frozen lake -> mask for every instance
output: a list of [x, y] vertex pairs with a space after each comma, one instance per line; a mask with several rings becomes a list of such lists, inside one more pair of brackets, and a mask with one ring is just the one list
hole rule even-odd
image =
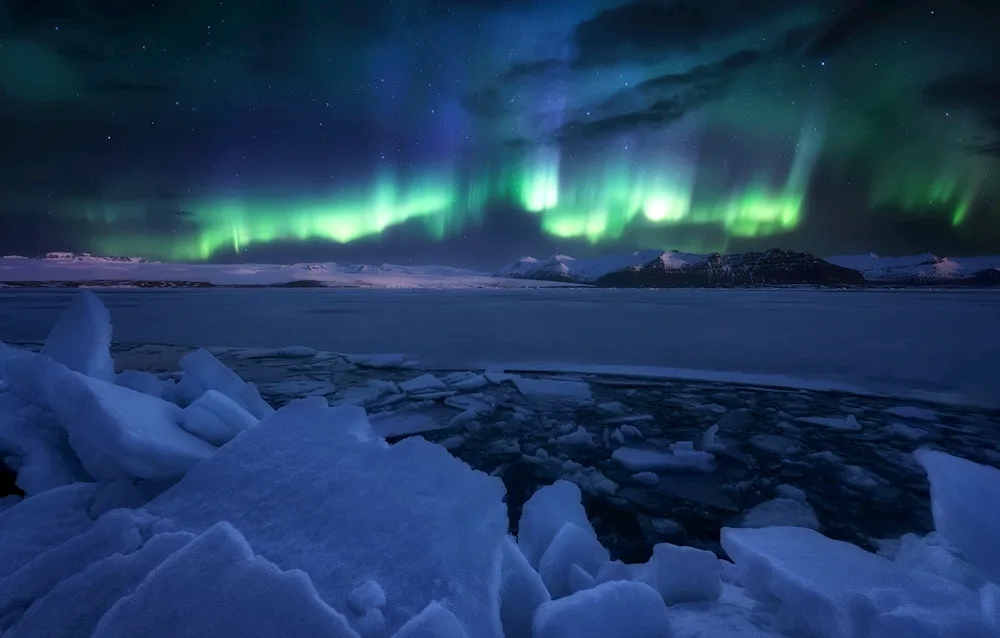
[[[585, 289], [432, 291], [426, 290], [265, 289], [161, 290], [98, 290], [112, 314], [116, 342], [263, 347], [302, 345], [322, 350], [353, 353], [405, 353], [426, 367], [458, 368], [513, 363], [646, 366], [783, 375], [853, 384], [876, 391], [927, 393], [996, 406], [1000, 398], [1000, 295], [993, 291], [644, 290], [601, 290]], [[0, 340], [42, 341], [74, 291], [63, 290], [8, 290], [0, 292]]]

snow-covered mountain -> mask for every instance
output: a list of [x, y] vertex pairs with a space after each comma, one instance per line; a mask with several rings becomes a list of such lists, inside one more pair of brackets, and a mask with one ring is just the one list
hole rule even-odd
[[989, 284], [991, 278], [995, 284], [1000, 276], [1000, 256], [982, 256], [953, 258], [941, 257], [928, 253], [913, 256], [893, 257], [883, 257], [873, 253], [859, 255], [845, 255], [826, 258], [831, 263], [861, 272], [867, 280], [875, 282], [906, 284], [932, 284], [954, 282], [965, 280], [980, 280], [985, 284]]
[[715, 287], [769, 285], [946, 285], [985, 286], [1000, 285], [1000, 257], [939, 258], [929, 254], [907, 257], [883, 258], [873, 254], [822, 259], [807, 253], [773, 249], [768, 251], [727, 254], [698, 254], [675, 251], [644, 250], [628, 254], [579, 259], [560, 254], [543, 261], [528, 256], [500, 269], [496, 276], [579, 283], [615, 287]]
[[83, 253], [50, 253], [40, 258], [9, 256], [0, 258], [0, 285], [19, 286], [166, 287], [248, 286], [386, 288], [496, 288], [552, 286], [561, 284], [543, 281], [498, 278], [486, 273], [446, 266], [350, 265], [340, 265], [335, 263], [261, 264], [176, 264], [147, 261], [136, 257], [98, 257]]
[[857, 285], [866, 283], [864, 278], [856, 271], [834, 265], [808, 254], [776, 250], [727, 255], [682, 253], [678, 251], [645, 250], [626, 255], [581, 259], [559, 256], [543, 261], [525, 258], [500, 270], [499, 276], [555, 280], [618, 287], [710, 287], [797, 284], [828, 285]]

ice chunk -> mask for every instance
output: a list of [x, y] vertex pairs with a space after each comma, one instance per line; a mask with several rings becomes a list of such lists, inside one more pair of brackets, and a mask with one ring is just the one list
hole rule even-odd
[[554, 600], [571, 594], [569, 579], [572, 566], [577, 565], [590, 574], [596, 575], [601, 566], [610, 560], [609, 553], [591, 532], [585, 531], [572, 523], [565, 523], [554, 538], [540, 560], [538, 572]]
[[711, 472], [714, 468], [714, 455], [703, 451], [683, 449], [679, 448], [670, 452], [623, 447], [615, 450], [612, 454], [612, 458], [631, 472], [669, 470]]
[[126, 555], [114, 554], [63, 580], [48, 594], [31, 605], [9, 635], [10, 638], [30, 638], [36, 636], [51, 638], [72, 638], [91, 635], [101, 617], [115, 602], [129, 593], [158, 565], [168, 556], [190, 542], [194, 535], [183, 533], [156, 534], [138, 550]]
[[988, 579], [1000, 584], [1000, 470], [940, 452], [929, 450], [917, 450], [914, 454], [929, 476], [932, 511], [936, 531], [950, 543], [960, 550], [972, 565], [977, 566]]
[[[906, 569], [848, 543], [829, 539], [812, 530], [798, 527], [771, 527], [758, 529], [722, 529], [722, 546], [736, 564], [740, 581], [752, 596], [760, 600], [780, 600], [783, 619], [793, 630], [824, 638], [841, 638], [847, 636], [990, 636], [971, 630], [969, 622], [980, 615], [978, 598], [972, 590], [928, 573]], [[893, 611], [915, 609], [911, 615], [892, 617]], [[935, 625], [945, 628], [938, 634], [928, 628]], [[897, 632], [905, 624], [907, 631]]]
[[638, 483], [649, 486], [656, 485], [659, 483], [659, 476], [652, 472], [645, 471], [632, 474], [632, 479]]
[[720, 560], [712, 552], [689, 547], [679, 546], [667, 543], [660, 543], [654, 546], [653, 555], [646, 564], [633, 566], [634, 578], [651, 586], [660, 594], [667, 605], [688, 602], [716, 601], [722, 592]]
[[884, 412], [898, 417], [912, 420], [929, 421], [937, 421], [939, 416], [933, 411], [928, 409], [911, 406], [898, 406], [887, 408]]
[[892, 423], [882, 429], [887, 436], [906, 439], [912, 441], [918, 441], [928, 438], [929, 434], [924, 430], [902, 423]]
[[619, 560], [610, 561], [601, 566], [596, 576], [596, 583], [600, 584], [617, 580], [633, 580], [636, 571], [635, 566], [625, 564]]
[[0, 579], [5, 578], [45, 551], [63, 543], [89, 529], [94, 522], [87, 513], [99, 489], [98, 485], [91, 483], [79, 483], [53, 489], [24, 500], [0, 514], [0, 529], [3, 533], [0, 545]]
[[643, 436], [642, 432], [636, 427], [632, 425], [626, 424], [619, 427], [619, 431], [625, 436], [630, 437], [637, 438], [641, 439]]
[[112, 331], [110, 315], [107, 309], [97, 296], [86, 290], [81, 290], [74, 297], [49, 334], [40, 353], [79, 373], [109, 382], [114, 378], [114, 365], [110, 353]]
[[357, 614], [362, 615], [372, 608], [380, 609], [385, 607], [386, 603], [386, 596], [384, 591], [376, 581], [372, 580], [367, 580], [351, 591], [348, 597], [348, 604]]
[[69, 443], [90, 475], [99, 480], [112, 480], [124, 472], [135, 477], [161, 481], [177, 480], [196, 463], [211, 456], [216, 448], [183, 430], [178, 424], [182, 410], [175, 405], [148, 395], [74, 372], [67, 372], [58, 382], [51, 398], [53, 409], [69, 434]]
[[283, 569], [301, 569], [308, 573], [324, 601], [345, 612], [349, 594], [364, 580], [376, 580], [387, 594], [386, 630], [390, 633], [431, 601], [444, 599], [472, 636], [494, 638], [501, 636], [499, 612], [500, 550], [508, 525], [502, 481], [470, 469], [440, 446], [412, 437], [390, 447], [381, 439], [361, 441], [348, 430], [327, 422], [328, 415], [347, 410], [363, 415], [360, 408], [329, 408], [321, 397], [293, 402], [224, 446], [209, 460], [194, 467], [181, 481], [148, 504], [147, 511], [173, 521], [182, 530], [201, 532], [219, 521], [228, 521], [240, 530], [257, 553]]
[[462, 624], [454, 614], [437, 601], [432, 601], [418, 614], [412, 618], [394, 634], [392, 638], [470, 638]]
[[565, 523], [571, 523], [596, 538], [596, 534], [582, 505], [582, 495], [579, 487], [574, 483], [564, 480], [558, 480], [554, 483], [540, 488], [526, 501], [523, 507], [518, 528], [518, 545], [531, 566], [537, 569], [542, 556]]
[[589, 384], [579, 381], [528, 378], [522, 377], [516, 377], [512, 379], [519, 392], [526, 398], [530, 400], [545, 401], [560, 400], [589, 402], [592, 398]]
[[208, 390], [181, 412], [180, 424], [183, 429], [207, 442], [217, 446], [224, 445], [241, 432], [257, 424], [258, 420], [232, 399], [216, 390]]
[[573, 432], [555, 438], [553, 442], [558, 444], [574, 446], [591, 447], [595, 445], [592, 435], [588, 432], [586, 428], [582, 426], [578, 426]]
[[322, 636], [356, 638], [343, 616], [326, 605], [320, 598], [306, 574], [297, 570], [283, 571], [268, 561], [254, 554], [242, 535], [227, 523], [219, 523], [168, 557], [131, 593], [120, 600], [101, 618], [93, 635], [97, 638], [128, 637], [144, 635], [188, 636], [217, 634], [220, 629], [233, 636]]
[[596, 584], [595, 576], [589, 573], [577, 564], [573, 564], [570, 569], [568, 580], [569, 592], [571, 594], [594, 587]]
[[489, 385], [489, 381], [481, 374], [475, 374], [453, 383], [451, 387], [466, 392], [473, 391]]
[[749, 510], [742, 519], [741, 527], [754, 528], [773, 526], [793, 526], [819, 530], [819, 522], [815, 513], [809, 505], [799, 500], [781, 497], [761, 503]]
[[618, 485], [613, 481], [609, 479], [595, 467], [581, 467], [564, 478], [577, 484], [585, 491], [589, 493], [601, 495], [614, 495], [618, 489]]
[[717, 435], [719, 430], [719, 427], [716, 423], [703, 433], [701, 443], [701, 450], [708, 452], [713, 452], [725, 449], [725, 446], [719, 443], [717, 439]]
[[415, 378], [399, 383], [398, 386], [401, 391], [408, 394], [445, 390], [447, 387], [445, 383], [432, 374], [424, 374]]
[[786, 484], [782, 484], [775, 488], [776, 492], [782, 497], [802, 502], [806, 502], [807, 498], [806, 492], [797, 487]]
[[566, 597], [543, 604], [535, 614], [532, 638], [557, 638], [593, 636], [604, 638], [670, 638], [672, 634], [667, 610], [661, 597], [655, 590], [643, 583], [623, 581], [611, 581]]
[[360, 367], [375, 368], [395, 368], [404, 367], [406, 360], [406, 355], [390, 353], [388, 354], [350, 355], [347, 356], [347, 360], [351, 363]]
[[68, 368], [48, 357], [29, 352], [7, 359], [4, 363], [4, 380], [9, 386], [14, 395], [26, 404], [45, 409], [50, 407], [50, 398], [54, 387], [58, 380], [69, 372]]
[[861, 429], [861, 425], [853, 414], [849, 414], [845, 417], [801, 417], [797, 419], [798, 421], [833, 429], [856, 431]]
[[612, 415], [619, 415], [624, 413], [625, 411], [623, 404], [617, 401], [612, 401], [610, 402], [603, 402], [596, 405], [597, 409], [604, 413]]
[[175, 400], [173, 384], [160, 378], [153, 374], [145, 371], [125, 370], [116, 375], [114, 381], [118, 385], [159, 398], [170, 401]]
[[16, 484], [28, 497], [53, 488], [89, 479], [69, 446], [64, 428], [52, 414], [33, 407], [29, 407], [12, 412], [3, 412], [0, 407], [0, 458], [5, 457], [5, 464], [17, 473]]
[[194, 384], [203, 390], [216, 390], [234, 400], [256, 418], [261, 419], [275, 412], [261, 397], [256, 387], [251, 383], [245, 382], [207, 350], [203, 348], [199, 349], [186, 355], [180, 359], [180, 367], [186, 373], [180, 384]]
[[513, 540], [508, 536], [502, 544], [501, 571], [500, 614], [504, 636], [509, 637], [530, 636], [532, 617], [538, 606], [552, 599], [539, 574], [531, 566]]
[[983, 585], [984, 579], [973, 567], [956, 554], [956, 550], [950, 546], [935, 532], [925, 537], [920, 537], [914, 534], [903, 534], [891, 559], [897, 564], [906, 567], [930, 572], [959, 583], [972, 589], [977, 589]]
[[50, 592], [60, 581], [83, 570], [90, 565], [113, 554], [127, 554], [142, 546], [142, 539], [129, 510], [117, 510], [104, 516], [94, 524], [90, 530], [40, 554], [13, 573], [0, 580], [0, 627], [8, 626], [20, 616], [30, 603]]

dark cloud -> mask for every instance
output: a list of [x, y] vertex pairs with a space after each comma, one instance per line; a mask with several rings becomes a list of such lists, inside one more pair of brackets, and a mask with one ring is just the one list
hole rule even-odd
[[941, 109], [966, 110], [978, 116], [986, 129], [993, 134], [991, 139], [974, 142], [975, 149], [982, 152], [1000, 156], [1000, 68], [975, 72], [966, 72], [949, 76], [935, 81], [926, 86], [922, 94], [924, 102], [929, 106]]
[[578, 25], [573, 36], [576, 52], [575, 65], [586, 67], [606, 66], [626, 62], [656, 62], [672, 52], [697, 50], [707, 43], [755, 28], [796, 6], [792, 0], [725, 0], [718, 2], [698, 2], [694, 0], [634, 0], [626, 4], [603, 11]]
[[577, 141], [630, 132], [638, 128], [651, 126], [662, 127], [679, 121], [686, 115], [726, 96], [731, 84], [740, 72], [760, 62], [765, 56], [758, 50], [745, 50], [731, 54], [716, 62], [697, 66], [685, 72], [662, 75], [645, 81], [632, 88], [615, 94], [600, 106], [591, 110], [598, 116], [583, 121], [575, 120], [565, 124], [559, 134], [562, 138]]
[[829, 57], [837, 53], [855, 39], [874, 29], [889, 23], [891, 18], [903, 10], [911, 9], [921, 5], [925, 7], [930, 3], [926, 0], [856, 0], [849, 8], [827, 24], [824, 30], [807, 46], [806, 53], [808, 57], [819, 59]]

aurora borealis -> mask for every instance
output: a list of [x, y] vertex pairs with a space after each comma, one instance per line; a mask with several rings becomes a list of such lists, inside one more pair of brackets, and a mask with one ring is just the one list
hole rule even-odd
[[119, 3], [108, 0], [6, 1], [0, 11], [0, 120], [5, 130], [0, 177], [0, 251], [22, 253], [69, 250], [183, 261], [416, 260], [487, 268], [529, 252], [583, 254], [643, 248], [713, 251], [782, 247], [819, 253], [936, 251], [954, 254], [1000, 251], [1000, 41], [988, 25], [1000, 23], [1000, 5], [991, 1], [587, 0], [438, 2], [403, 0], [333, 3], [311, 0]]

